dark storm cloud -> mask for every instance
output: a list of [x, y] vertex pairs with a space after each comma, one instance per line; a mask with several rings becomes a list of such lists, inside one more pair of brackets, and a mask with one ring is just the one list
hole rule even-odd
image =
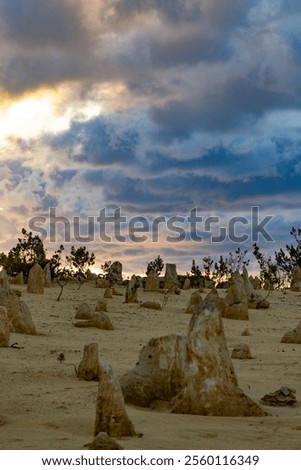
[[188, 138], [195, 130], [218, 131], [227, 131], [234, 128], [241, 129], [251, 126], [268, 111], [291, 108], [296, 108], [300, 105], [301, 99], [290, 92], [278, 91], [262, 87], [249, 77], [228, 79], [230, 81], [219, 89], [209, 88], [207, 96], [201, 93], [189, 95], [181, 100], [172, 100], [164, 106], [150, 108], [150, 117], [159, 126], [159, 134], [163, 139], [182, 138]]
[[112, 165], [118, 163], [123, 166], [133, 163], [139, 138], [137, 131], [130, 128], [123, 130], [114, 125], [102, 118], [98, 117], [85, 122], [73, 122], [68, 131], [62, 133], [52, 137], [44, 138], [50, 144], [53, 150], [63, 149], [67, 151], [70, 158], [75, 162], [92, 164], [94, 166]]
[[[177, 65], [194, 64], [201, 62], [210, 62], [229, 59], [234, 53], [230, 40], [237, 30], [248, 27], [248, 15], [250, 10], [258, 1], [242, 2], [238, 0], [231, 0], [227, 2], [227, 8], [220, 0], [202, 1], [186, 1], [182, 0], [162, 2], [152, 0], [146, 1], [118, 1], [115, 9], [116, 14], [111, 17], [118, 25], [125, 18], [127, 26], [138, 13], [146, 15], [151, 11], [156, 12], [163, 16], [163, 23], [159, 31], [154, 27], [148, 27], [133, 35], [132, 41], [129, 41], [127, 50], [122, 49], [122, 56], [118, 57], [131, 63], [134, 54], [135, 65], [143, 66], [148, 64], [152, 67], [168, 69]], [[131, 83], [135, 77], [129, 77]], [[164, 20], [171, 21], [164, 24]]]
[[71, 2], [58, 0], [2, 0], [0, 4], [0, 13], [5, 25], [5, 31], [8, 37], [24, 46], [35, 47], [52, 47], [63, 48], [67, 47], [72, 49], [77, 47], [87, 38], [87, 34], [82, 25], [78, 11]]
[[157, 0], [121, 0], [116, 2], [116, 10], [119, 17], [126, 17], [136, 14], [147, 13], [151, 11], [155, 11], [161, 14], [165, 17], [176, 22], [185, 20], [186, 21], [197, 21], [201, 15], [201, 3], [197, 0], [192, 0], [188, 1], [182, 0], [167, 0], [163, 1]]
[[[132, 93], [141, 93], [142, 80], [150, 87], [156, 86], [159, 95], [164, 96], [169, 86], [164, 75], [168, 69], [180, 65], [192, 65], [204, 61], [210, 62], [229, 59], [234, 53], [231, 43], [231, 36], [241, 28], [248, 27], [248, 13], [256, 1], [245, 3], [235, 0], [228, 0], [226, 9], [220, 0], [202, 1], [126, 1], [115, 2], [115, 15], [103, 15], [100, 25], [89, 28], [89, 22], [83, 24], [81, 20], [82, 12], [90, 7], [88, 3], [54, 1], [42, 2], [38, 0], [3, 0], [1, 8], [3, 31], [9, 54], [4, 56], [0, 78], [3, 87], [11, 94], [23, 92], [41, 86], [58, 84], [66, 80], [87, 81], [98, 83], [109, 80], [121, 80], [127, 85]], [[156, 25], [148, 24], [148, 14], [150, 10], [160, 12], [160, 22]], [[137, 13], [145, 15], [141, 28], [135, 19]], [[114, 29], [114, 40], [111, 34]], [[154, 75], [157, 69], [160, 73]]]
[[49, 54], [25, 55], [13, 57], [8, 63], [4, 71], [1, 75], [2, 86], [11, 93], [16, 94], [22, 93], [26, 90], [33, 90], [42, 86], [51, 86], [61, 81], [73, 79], [75, 77], [83, 79], [89, 76], [88, 67], [83, 57], [82, 61], [72, 56], [66, 56], [60, 52], [50, 52]]
[[245, 2], [238, 0], [227, 0], [227, 5], [225, 9], [223, 0], [210, 0], [210, 3], [206, 0], [166, 0], [162, 1], [158, 0], [118, 0], [115, 3], [115, 9], [118, 18], [123, 17], [127, 18], [134, 15], [145, 13], [156, 12], [161, 15], [166, 19], [176, 23], [185, 22], [193, 23], [202, 20], [210, 21], [214, 22], [217, 27], [229, 28], [238, 23], [245, 23], [250, 8], [258, 3], [258, 1], [252, 0]]

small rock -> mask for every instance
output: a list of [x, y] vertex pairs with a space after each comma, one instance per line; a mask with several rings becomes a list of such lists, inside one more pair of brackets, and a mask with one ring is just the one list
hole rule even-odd
[[246, 328], [242, 331], [241, 336], [250, 336], [251, 335], [249, 330], [250, 329]]
[[282, 407], [283, 406], [293, 406], [297, 403], [296, 396], [296, 392], [295, 390], [285, 386], [283, 386], [278, 390], [269, 394], [265, 395], [264, 396], [261, 400], [261, 403], [268, 406]]
[[90, 319], [93, 317], [94, 313], [93, 309], [90, 305], [85, 302], [83, 302], [78, 306], [76, 308], [76, 312], [75, 319], [86, 319], [84, 320]]
[[123, 448], [112, 438], [105, 432], [99, 432], [92, 442], [85, 445], [84, 447], [90, 450], [123, 450]]
[[98, 312], [107, 312], [107, 303], [101, 300], [98, 300], [95, 307], [95, 311]]
[[89, 320], [77, 321], [79, 322], [74, 323], [75, 328], [76, 327], [83, 328], [96, 328], [106, 330], [113, 330], [114, 328], [108, 316], [103, 312], [98, 312], [100, 313], [95, 313], [93, 317]]
[[301, 321], [297, 326], [297, 327], [292, 330], [291, 330], [285, 334], [282, 338], [281, 343], [300, 344], [301, 344]]
[[252, 356], [248, 345], [246, 344], [241, 343], [241, 344], [236, 345], [233, 349], [231, 356], [232, 359], [252, 359]]
[[80, 363], [78, 368], [77, 375], [78, 378], [81, 378], [87, 381], [99, 381], [99, 369], [100, 369], [98, 357], [98, 343], [91, 343], [84, 346], [84, 351], [83, 358]]

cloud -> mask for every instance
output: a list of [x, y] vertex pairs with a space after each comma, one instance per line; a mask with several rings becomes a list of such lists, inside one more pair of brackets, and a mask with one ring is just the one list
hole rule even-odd
[[75, 4], [70, 1], [53, 0], [44, 2], [37, 0], [1, 0], [0, 11], [6, 35], [9, 39], [21, 44], [23, 47], [38, 48], [68, 48], [71, 52], [81, 45], [87, 38], [88, 34], [82, 23], [80, 16], [80, 11]]
[[[0, 91], [6, 106], [0, 117], [11, 118], [0, 138], [1, 170], [0, 174], [1, 220], [6, 227], [10, 213], [13, 235], [34, 215], [48, 215], [48, 207], [56, 207], [58, 216], [86, 218], [95, 215], [105, 206], [109, 212], [119, 207], [128, 215], [144, 215], [151, 218], [157, 215], [187, 215], [192, 207], [198, 207], [204, 215], [216, 214], [224, 218], [247, 214], [253, 204], [278, 216], [274, 227], [279, 236], [279, 244], [283, 241], [291, 223], [298, 224], [298, 197], [301, 180], [300, 145], [301, 114], [300, 109], [300, 4], [296, 1], [253, 0], [246, 2], [235, 0], [116, 0], [98, 1], [70, 0], [41, 2], [37, 0], [1, 0], [0, 5]], [[116, 256], [132, 257], [134, 264], [145, 268], [144, 261], [160, 249], [169, 259], [178, 257], [182, 267], [187, 257], [196, 258], [198, 250], [210, 254], [207, 238], [202, 246], [183, 244], [181, 248], [163, 244], [139, 245], [139, 254], [132, 244], [106, 246], [104, 256], [112, 258]], [[23, 108], [13, 107], [20, 94], [35, 96], [36, 90], [50, 98], [34, 134], [21, 133], [22, 117], [14, 128], [10, 104], [16, 113], [23, 109], [24, 120], [35, 129], [34, 119], [26, 115], [26, 102]], [[230, 249], [228, 244], [213, 250]]]
[[65, 149], [70, 157], [74, 162], [90, 164], [94, 166], [109, 166], [118, 163], [121, 165], [128, 165], [133, 161], [139, 138], [137, 131], [133, 129], [120, 130], [102, 117], [97, 117], [85, 122], [73, 122], [69, 130], [45, 139], [51, 145], [52, 149]]

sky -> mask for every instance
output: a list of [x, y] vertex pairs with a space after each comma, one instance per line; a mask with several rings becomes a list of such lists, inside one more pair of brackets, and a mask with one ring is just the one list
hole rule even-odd
[[218, 257], [240, 248], [251, 253], [254, 240], [268, 254], [291, 241], [289, 233], [292, 226], [300, 227], [301, 151], [301, 6], [298, 0], [77, 0], [0, 0], [0, 252], [9, 250], [16, 242], [23, 227], [41, 236], [50, 254], [62, 243], [69, 249], [70, 245], [84, 245], [96, 254], [98, 268], [106, 260], [121, 260], [126, 273], [145, 273], [146, 263], [160, 254], [166, 263], [177, 263], [179, 273], [189, 271], [194, 258], [199, 265], [204, 256]]

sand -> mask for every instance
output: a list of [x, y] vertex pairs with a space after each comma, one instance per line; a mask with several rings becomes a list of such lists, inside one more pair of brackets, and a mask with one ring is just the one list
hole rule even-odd
[[[190, 315], [184, 313], [192, 290], [182, 291], [180, 296], [171, 295], [162, 311], [141, 308], [136, 304], [123, 304], [124, 297], [116, 297], [108, 300], [108, 314], [116, 328], [112, 331], [73, 327], [75, 306], [84, 300], [94, 306], [97, 299], [102, 298], [104, 291], [87, 282], [79, 291], [75, 284], [70, 283], [65, 288], [61, 302], [56, 300], [59, 290], [56, 285], [46, 288], [44, 294], [27, 294], [25, 286], [19, 286], [29, 307], [38, 332], [38, 336], [11, 334], [10, 344], [17, 343], [22, 349], [0, 348], [0, 449], [82, 449], [93, 437], [97, 388], [99, 384], [78, 379], [74, 369], [82, 359], [84, 344], [98, 341], [100, 361], [105, 360], [111, 363], [116, 374], [120, 376], [135, 365], [140, 349], [153, 337], [174, 333], [186, 333]], [[263, 407], [270, 415], [262, 418], [226, 418], [170, 414], [163, 407], [151, 410], [127, 405], [127, 410], [136, 430], [142, 437], [131, 437], [117, 440], [124, 449], [301, 449], [301, 345], [280, 344], [283, 334], [296, 326], [301, 319], [301, 294], [288, 291], [275, 291], [270, 294], [271, 309], [265, 310], [250, 310], [250, 321], [224, 320], [227, 342], [230, 353], [236, 344], [244, 342], [250, 346], [253, 360], [232, 360], [242, 390], [256, 402], [266, 394], [285, 386], [295, 388], [298, 402], [296, 406], [279, 408]], [[139, 288], [138, 300], [163, 302], [163, 294], [145, 293]], [[251, 336], [240, 336], [245, 327], [249, 329]], [[64, 354], [65, 362], [58, 361], [59, 354]]]

